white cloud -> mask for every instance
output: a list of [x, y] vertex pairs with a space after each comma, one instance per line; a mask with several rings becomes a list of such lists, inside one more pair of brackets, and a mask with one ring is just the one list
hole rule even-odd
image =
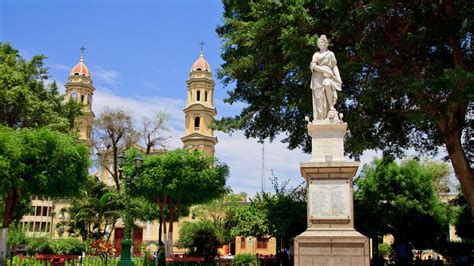
[[68, 70], [68, 71], [72, 69], [72, 67], [69, 67], [65, 65], [56, 63], [52, 63], [49, 65], [53, 68], [59, 69], [62, 70]]
[[[246, 192], [250, 197], [262, 189], [262, 144], [253, 139], [247, 139], [242, 132], [238, 131], [230, 135], [220, 132], [216, 132], [219, 141], [215, 148], [217, 158], [230, 166], [230, 176], [227, 183], [235, 193]], [[162, 110], [166, 111], [170, 116], [169, 126], [170, 130], [167, 135], [171, 137], [166, 146], [170, 149], [182, 147], [182, 143], [180, 139], [184, 133], [184, 114], [182, 110], [187, 102], [182, 99], [138, 96], [132, 97], [122, 97], [104, 87], [95, 91], [93, 109], [97, 116], [105, 107], [119, 108], [124, 109], [137, 118], [144, 116], [151, 116]], [[265, 169], [264, 173], [265, 181], [265, 191], [273, 191], [269, 179], [273, 174], [283, 180], [290, 179], [290, 186], [297, 186], [304, 181], [300, 173], [299, 163], [309, 161], [312, 155], [304, 153], [299, 149], [289, 150], [285, 144], [280, 142], [283, 136], [279, 136], [271, 143], [265, 142]], [[368, 151], [361, 158], [360, 170], [365, 163], [371, 162], [373, 158], [379, 154], [373, 151]], [[217, 107], [223, 104], [216, 102]]]
[[94, 76], [103, 81], [109, 85], [114, 85], [116, 82], [119, 76], [119, 72], [118, 72], [114, 70], [106, 70], [98, 66], [95, 66], [93, 73]]

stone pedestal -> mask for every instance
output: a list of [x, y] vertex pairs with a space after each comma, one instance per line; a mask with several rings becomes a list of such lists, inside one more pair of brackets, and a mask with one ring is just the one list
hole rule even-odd
[[312, 160], [300, 164], [301, 173], [308, 185], [307, 199], [308, 229], [296, 238], [294, 244], [295, 266], [310, 266], [321, 265], [330, 266], [343, 265], [366, 266], [370, 265], [369, 246], [368, 238], [354, 230], [353, 195], [352, 180], [358, 169], [359, 163], [344, 159], [343, 140], [348, 125], [344, 123], [336, 124], [308, 124], [308, 131], [312, 138]]

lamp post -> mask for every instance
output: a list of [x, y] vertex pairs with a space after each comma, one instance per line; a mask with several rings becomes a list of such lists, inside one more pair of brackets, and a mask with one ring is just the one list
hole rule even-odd
[[[132, 244], [131, 229], [133, 221], [130, 211], [130, 191], [131, 181], [132, 177], [128, 175], [124, 178], [126, 179], [124, 194], [125, 198], [124, 233], [124, 238], [121, 244], [122, 245], [121, 256], [118, 265], [134, 265], [131, 256], [131, 248]], [[117, 157], [119, 169], [119, 177], [122, 178], [123, 168], [125, 164], [126, 160], [125, 156], [121, 153]], [[141, 155], [137, 155], [135, 158], [135, 175], [142, 165], [143, 159]]]

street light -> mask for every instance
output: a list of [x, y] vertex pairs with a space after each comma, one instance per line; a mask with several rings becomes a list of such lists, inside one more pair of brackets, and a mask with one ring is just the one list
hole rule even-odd
[[[125, 177], [126, 181], [124, 194], [125, 198], [125, 208], [124, 227], [125, 225], [124, 234], [124, 238], [122, 242], [122, 247], [120, 260], [118, 265], [134, 265], [131, 256], [131, 248], [132, 244], [131, 235], [131, 229], [133, 221], [130, 211], [130, 196], [131, 176], [128, 175]], [[118, 168], [119, 174], [119, 178], [122, 178], [123, 168], [126, 161], [126, 157], [121, 152], [117, 157]], [[143, 157], [140, 155], [135, 156], [135, 175], [139, 170], [143, 161]]]

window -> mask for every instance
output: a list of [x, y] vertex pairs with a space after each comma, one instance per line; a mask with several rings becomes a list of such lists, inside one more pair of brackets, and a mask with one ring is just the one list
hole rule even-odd
[[198, 89], [196, 96], [196, 101], [200, 101], [200, 92]]
[[205, 91], [205, 102], [209, 101], [208, 100], [208, 93], [209, 92]]
[[29, 222], [28, 225], [28, 230], [29, 232], [33, 232], [34, 227], [34, 223], [33, 222]]
[[48, 207], [47, 206], [43, 206], [42, 209], [42, 216], [48, 216]]
[[195, 130], [198, 130], [200, 126], [200, 117], [198, 117], [200, 116], [196, 117], [195, 116], [194, 123]]
[[85, 98], [84, 95], [81, 95], [81, 103], [84, 103]]
[[260, 249], [267, 249], [268, 241], [268, 239], [264, 238], [257, 238], [257, 248]]
[[40, 232], [40, 222], [34, 222], [34, 232]]
[[41, 214], [41, 208], [42, 210], [41, 206], [36, 206], [36, 209], [35, 216], [40, 216]]
[[241, 237], [240, 240], [240, 247], [241, 249], [245, 249], [246, 247], [245, 237]]
[[72, 92], [70, 97], [75, 100], [77, 99], [77, 92]]
[[44, 222], [41, 222], [41, 232], [47, 232], [46, 229], [46, 224], [48, 223]]

